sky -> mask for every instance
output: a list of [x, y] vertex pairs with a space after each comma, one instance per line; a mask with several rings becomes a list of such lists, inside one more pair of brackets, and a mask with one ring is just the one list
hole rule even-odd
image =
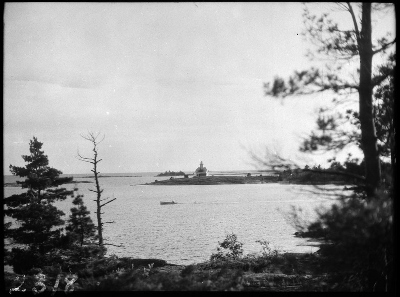
[[[99, 171], [105, 173], [184, 171], [195, 171], [201, 160], [210, 171], [257, 169], [249, 156], [251, 151], [261, 154], [267, 148], [293, 160], [301, 155], [298, 149], [303, 137], [315, 128], [316, 110], [332, 98], [328, 93], [282, 100], [264, 96], [264, 82], [271, 82], [275, 76], [288, 77], [295, 70], [308, 69], [312, 63], [304, 56], [311, 45], [300, 36], [303, 28], [301, 3], [225, 3], [63, 3], [5, 3], [4, 18], [3, 121], [3, 154], [4, 174], [10, 174], [8, 165], [25, 166], [21, 156], [29, 153], [29, 141], [35, 136], [43, 145], [42, 149], [49, 158], [50, 165], [66, 174], [90, 173], [90, 164], [77, 160], [77, 153], [89, 157], [93, 156], [91, 143], [80, 136], [91, 131], [106, 136], [98, 148], [101, 161]], [[303, 164], [323, 164], [327, 156], [301, 156]], [[379, 24], [394, 30], [394, 18], [380, 16]], [[348, 13], [330, 10], [333, 16], [345, 23], [350, 21]], [[317, 13], [331, 9], [333, 4], [321, 3], [310, 7]]]

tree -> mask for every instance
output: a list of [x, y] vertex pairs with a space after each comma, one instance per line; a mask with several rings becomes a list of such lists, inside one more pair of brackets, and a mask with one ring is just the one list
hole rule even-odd
[[[97, 241], [96, 226], [94, 225], [89, 212], [86, 207], [83, 200], [84, 195], [77, 194], [73, 201], [74, 207], [71, 208], [71, 214], [66, 226], [66, 233], [62, 240], [63, 245], [60, 253], [64, 260], [63, 265], [66, 270], [68, 269], [81, 270], [89, 267], [95, 261], [105, 255], [106, 250], [103, 246], [99, 246], [96, 242]], [[74, 191], [78, 190], [76, 187]]]
[[[358, 144], [365, 155], [361, 163], [365, 167], [360, 169], [350, 155], [343, 167], [337, 162], [332, 164], [332, 169], [343, 174], [366, 175], [357, 180], [365, 181], [366, 193], [369, 199], [361, 200], [356, 190], [351, 196], [343, 195], [329, 210], [320, 210], [315, 221], [302, 223], [298, 220], [301, 209], [295, 210], [287, 216], [302, 236], [322, 241], [319, 252], [321, 264], [329, 270], [329, 285], [332, 290], [390, 291], [394, 289], [393, 232], [393, 190], [381, 189], [381, 164], [383, 170], [386, 164], [381, 162], [380, 157], [391, 157], [392, 166], [396, 165], [394, 154], [393, 93], [395, 62], [395, 51], [385, 56], [386, 62], [376, 67], [372, 67], [373, 56], [379, 53], [385, 54], [396, 41], [395, 37], [390, 42], [388, 36], [377, 39], [374, 45], [371, 37], [372, 27], [371, 12], [386, 9], [390, 5], [365, 3], [360, 4], [361, 16], [361, 25], [357, 21], [353, 5], [349, 3], [337, 5], [348, 12], [354, 27], [349, 30], [343, 30], [325, 14], [320, 17], [311, 15], [306, 8], [304, 15], [306, 29], [305, 36], [318, 47], [315, 54], [334, 58], [333, 62], [326, 65], [325, 69], [312, 69], [295, 73], [286, 81], [277, 77], [271, 87], [265, 84], [266, 95], [277, 97], [311, 94], [317, 92], [330, 92], [339, 97], [332, 100], [338, 108], [343, 108], [350, 100], [352, 95], [358, 93], [358, 112], [348, 108], [345, 114], [340, 110], [335, 114], [329, 114], [326, 109], [321, 110], [317, 121], [317, 133], [313, 132], [303, 143], [301, 151], [314, 151], [322, 148], [339, 150], [350, 144]], [[351, 78], [351, 71], [342, 68], [344, 64], [359, 58], [359, 67], [355, 76]], [[275, 167], [278, 160], [286, 167], [285, 161], [275, 156], [272, 160]], [[350, 130], [342, 125], [350, 123]]]
[[[393, 67], [378, 66], [378, 73], [373, 75], [372, 60], [377, 53], [384, 53], [395, 43], [396, 39], [389, 41], [388, 36], [377, 39], [376, 44], [372, 44], [372, 32], [371, 9], [380, 10], [386, 9], [388, 5], [365, 3], [361, 3], [361, 24], [357, 22], [356, 15], [350, 3], [343, 4], [339, 3], [338, 6], [349, 13], [353, 23], [353, 30], [340, 30], [338, 23], [331, 20], [326, 12], [318, 18], [305, 9], [303, 16], [306, 27], [304, 35], [317, 46], [317, 53], [330, 57], [335, 57], [335, 63], [328, 64], [323, 71], [313, 68], [305, 71], [297, 72], [289, 78], [287, 84], [282, 78], [276, 77], [271, 88], [269, 84], [265, 84], [266, 95], [277, 97], [285, 97], [291, 95], [301, 95], [329, 91], [341, 96], [351, 93], [358, 92], [359, 112], [357, 116], [360, 126], [360, 143], [364, 156], [365, 164], [366, 184], [368, 196], [372, 196], [378, 188], [381, 181], [381, 173], [377, 135], [376, 121], [373, 120], [378, 114], [374, 112], [373, 95], [373, 90], [381, 85], [393, 75]], [[359, 58], [359, 67], [357, 71], [357, 78], [352, 80], [346, 78], [346, 73], [342, 71], [343, 61], [347, 62]], [[312, 135], [310, 140], [304, 144], [305, 149], [316, 150], [315, 142], [332, 143], [333, 139], [328, 135], [323, 134], [323, 138]], [[321, 119], [319, 125], [322, 130], [334, 130], [336, 127], [333, 118]], [[343, 139], [339, 139], [338, 145], [344, 144]], [[389, 58], [388, 62], [394, 62], [394, 58]]]
[[243, 247], [242, 249], [243, 244], [237, 240], [237, 235], [233, 233], [229, 234], [227, 234], [226, 237], [223, 242], [219, 242], [219, 247], [217, 247], [217, 253], [211, 255], [210, 260], [216, 260], [233, 259], [237, 259], [241, 257], [242, 257], [243, 253]]
[[60, 177], [61, 171], [48, 166], [48, 156], [41, 150], [43, 143], [39, 142], [35, 136], [29, 143], [30, 149], [30, 155], [23, 155], [22, 157], [27, 164], [24, 168], [10, 165], [11, 174], [22, 177], [26, 177], [25, 181], [21, 183], [22, 187], [28, 189], [26, 193], [16, 194], [4, 199], [5, 210], [4, 215], [14, 219], [16, 223], [13, 229], [10, 223], [5, 223], [5, 239], [11, 244], [19, 247], [13, 247], [9, 255], [7, 262], [13, 266], [15, 272], [20, 273], [25, 272], [34, 266], [40, 267], [52, 261], [52, 253], [58, 248], [63, 230], [64, 221], [62, 217], [64, 213], [51, 204], [58, 200], [64, 200], [74, 192], [58, 187], [64, 183], [73, 182], [71, 177]]
[[[94, 177], [96, 186], [95, 190], [90, 189], [90, 191], [95, 192], [97, 197], [95, 201], [97, 205], [97, 209], [96, 213], [97, 217], [97, 225], [99, 245], [101, 246], [104, 245], [103, 234], [103, 224], [101, 214], [102, 214], [101, 209], [107, 204], [117, 199], [115, 198], [107, 202], [103, 203], [102, 202], [111, 198], [101, 199], [101, 195], [104, 190], [100, 188], [99, 179], [99, 172], [97, 168], [98, 164], [103, 159], [98, 159], [98, 145], [104, 140], [105, 136], [100, 140], [98, 140], [99, 132], [96, 136], [93, 132], [88, 132], [88, 135], [80, 135], [85, 139], [89, 141], [93, 144], [93, 148], [94, 156], [91, 158], [81, 156], [79, 152], [77, 158], [82, 161], [89, 163], [93, 165], [93, 169], [91, 170], [94, 174]], [[110, 221], [105, 223], [111, 223]]]
[[330, 290], [345, 291], [392, 291], [394, 284], [393, 270], [394, 266], [393, 199], [387, 194], [379, 192], [379, 199], [364, 200], [342, 196], [327, 210], [317, 210], [317, 219], [309, 222], [303, 220], [302, 210], [293, 206], [289, 214], [285, 214], [285, 218], [297, 231], [297, 236], [314, 239], [320, 242], [320, 248], [318, 252], [320, 263], [328, 273], [328, 286]]
[[[308, 139], [305, 139], [300, 149], [302, 152], [311, 152], [320, 150], [331, 151], [338, 151], [353, 143], [361, 149], [361, 131], [360, 126], [359, 113], [351, 109], [347, 109], [344, 116], [339, 112], [329, 115], [329, 109], [320, 109], [317, 121], [317, 126], [316, 130], [312, 132]], [[393, 74], [395, 67], [395, 54], [391, 54], [388, 58], [388, 62], [380, 67], [380, 72], [391, 72], [390, 76], [378, 86], [374, 92], [373, 102], [374, 108], [374, 118], [376, 130], [378, 153], [384, 162], [389, 157], [393, 165], [394, 161], [394, 131], [393, 114], [394, 98], [393, 94], [394, 90], [394, 79]], [[387, 172], [385, 172], [385, 163], [381, 163], [382, 169], [382, 178], [387, 178]], [[350, 166], [358, 165], [352, 163], [357, 162], [354, 158], [352, 161], [348, 160], [345, 162]], [[361, 170], [360, 174], [365, 176], [365, 170]]]
[[78, 245], [83, 246], [86, 242], [88, 240], [96, 238], [96, 234], [95, 230], [96, 228], [92, 220], [89, 216], [90, 212], [84, 204], [83, 198], [84, 196], [78, 194], [74, 199], [72, 203], [77, 207], [71, 208], [71, 213], [66, 227], [67, 233], [73, 241], [78, 243]]

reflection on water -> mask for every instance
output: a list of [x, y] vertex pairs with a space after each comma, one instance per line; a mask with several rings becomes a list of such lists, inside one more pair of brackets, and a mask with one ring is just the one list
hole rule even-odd
[[[315, 189], [311, 186], [268, 184], [201, 185], [177, 186], [143, 186], [142, 184], [158, 180], [168, 179], [170, 177], [154, 177], [154, 173], [136, 174], [126, 174], [122, 177], [104, 177], [100, 179], [101, 186], [104, 190], [102, 198], [114, 197], [118, 199], [104, 207], [103, 221], [115, 221], [115, 223], [105, 225], [104, 236], [110, 243], [123, 245], [123, 247], [107, 246], [109, 254], [139, 258], [159, 258], [175, 264], [189, 264], [206, 260], [216, 251], [218, 241], [222, 241], [227, 233], [234, 232], [243, 244], [245, 253], [258, 252], [262, 249], [256, 240], [266, 240], [281, 250], [293, 252], [314, 252], [317, 248], [309, 245], [305, 239], [293, 237], [295, 230], [285, 220], [281, 212], [289, 211], [291, 205], [300, 206], [312, 219], [314, 215], [313, 209], [319, 206], [328, 206], [336, 200], [322, 192], [318, 194], [308, 191]], [[85, 202], [95, 223], [95, 194], [89, 191], [95, 185], [88, 183], [78, 183], [79, 193], [84, 195]], [[69, 216], [72, 205], [71, 198], [55, 204]], [[5, 197], [22, 190], [18, 188], [5, 187]], [[90, 178], [82, 178], [83, 175], [75, 175], [75, 181], [90, 181]], [[172, 201], [179, 202], [174, 205], [160, 205], [160, 201]], [[339, 189], [343, 187], [324, 186], [328, 189]], [[75, 187], [71, 183], [68, 188]]]

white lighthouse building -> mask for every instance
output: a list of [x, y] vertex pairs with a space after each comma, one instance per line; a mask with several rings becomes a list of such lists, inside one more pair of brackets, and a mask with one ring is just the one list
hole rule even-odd
[[202, 160], [200, 163], [200, 167], [199, 167], [195, 170], [194, 175], [198, 177], [203, 176], [207, 176], [208, 171], [206, 167], [203, 167], [203, 163]]

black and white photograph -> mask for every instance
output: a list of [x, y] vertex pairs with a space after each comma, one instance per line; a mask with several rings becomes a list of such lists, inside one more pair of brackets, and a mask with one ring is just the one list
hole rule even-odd
[[5, 2], [3, 6], [3, 158], [4, 286], [7, 294], [21, 292], [71, 294], [81, 291], [208, 291], [277, 292], [395, 292], [394, 198], [397, 191], [395, 150], [394, 99], [396, 55], [396, 20], [394, 3], [326, 2]]

